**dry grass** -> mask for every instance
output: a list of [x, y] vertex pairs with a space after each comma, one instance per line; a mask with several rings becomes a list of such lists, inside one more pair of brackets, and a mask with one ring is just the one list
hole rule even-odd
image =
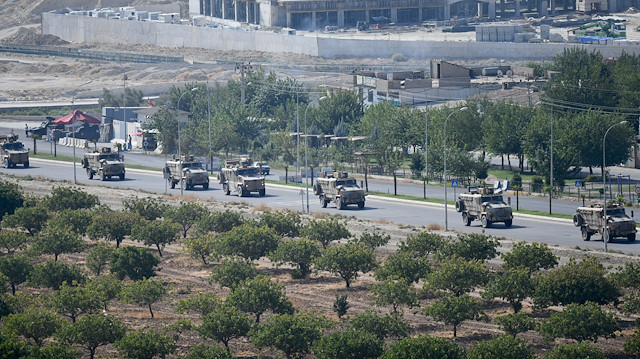
[[440, 225], [435, 223], [430, 223], [426, 228], [431, 231], [442, 231], [443, 229], [444, 228]]
[[314, 219], [325, 219], [331, 216], [328, 213], [324, 212], [312, 212], [312, 215]]
[[254, 212], [271, 212], [273, 209], [265, 204], [259, 204], [254, 206], [250, 209]]
[[387, 224], [391, 223], [387, 220], [383, 218], [378, 219], [371, 221], [378, 224]]

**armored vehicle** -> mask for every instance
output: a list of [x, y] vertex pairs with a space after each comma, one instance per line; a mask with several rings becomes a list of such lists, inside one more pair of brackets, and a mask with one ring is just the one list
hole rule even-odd
[[489, 227], [494, 223], [499, 222], [504, 222], [506, 228], [511, 227], [513, 218], [512, 210], [510, 206], [505, 203], [503, 199], [502, 193], [489, 188], [468, 187], [468, 193], [461, 193], [455, 204], [456, 210], [461, 213], [464, 225], [469, 227], [473, 220], [481, 220], [483, 229]]
[[251, 166], [249, 166], [249, 161], [246, 159], [241, 159], [237, 160], [227, 160], [219, 175], [219, 183], [222, 183], [224, 195], [228, 195], [234, 190], [238, 196], [242, 197], [256, 191], [260, 196], [265, 196], [265, 184], [264, 177], [259, 174], [259, 168]]
[[[636, 226], [634, 220], [627, 216], [624, 207], [610, 203], [607, 207], [607, 225], [609, 233], [609, 240], [615, 238], [625, 238], [629, 241], [635, 241], [636, 237]], [[595, 233], [603, 234], [604, 226], [604, 213], [602, 205], [597, 204], [586, 207], [578, 207], [573, 217], [573, 222], [576, 227], [580, 227], [583, 240], [588, 241], [591, 239], [591, 235]]]
[[25, 168], [29, 167], [29, 155], [28, 150], [24, 148], [24, 144], [21, 142], [17, 142], [18, 135], [12, 134], [10, 135], [0, 135], [0, 157], [5, 168], [9, 168], [16, 167], [17, 164], [22, 164]]
[[181, 161], [175, 158], [169, 161], [167, 161], [163, 171], [165, 177], [169, 182], [172, 190], [174, 189], [176, 184], [180, 183], [181, 186], [185, 189], [191, 189], [196, 186], [201, 185], [205, 191], [209, 188], [209, 177], [207, 172], [203, 167], [201, 162], [190, 155], [183, 155]]
[[65, 125], [61, 125], [53, 124], [53, 121], [56, 119], [53, 117], [47, 116], [45, 120], [39, 126], [35, 127], [29, 129], [29, 133], [35, 135], [42, 136], [46, 136], [47, 134], [47, 130], [50, 129], [63, 129]]
[[365, 196], [364, 192], [357, 184], [355, 178], [349, 178], [347, 172], [323, 172], [322, 177], [317, 178], [316, 183], [313, 188], [314, 194], [318, 195], [322, 207], [325, 208], [329, 202], [334, 202], [337, 208], [341, 210], [346, 208], [348, 204], [356, 204], [359, 208], [363, 208], [365, 204]]
[[123, 158], [116, 152], [112, 152], [111, 148], [103, 147], [98, 151], [94, 151], [89, 153], [85, 153], [81, 162], [87, 173], [88, 178], [91, 179], [97, 174], [101, 181], [117, 176], [121, 180], [125, 180], [125, 168]]

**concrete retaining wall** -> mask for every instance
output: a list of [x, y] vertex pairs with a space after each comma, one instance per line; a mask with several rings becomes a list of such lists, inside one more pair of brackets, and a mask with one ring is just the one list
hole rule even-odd
[[[564, 48], [577, 46], [573, 44], [496, 43], [380, 40], [350, 39], [289, 35], [258, 31], [243, 31], [215, 28], [206, 28], [150, 22], [119, 20], [50, 13], [42, 13], [42, 34], [51, 34], [72, 42], [100, 42], [104, 43], [152, 45], [171, 48], [190, 47], [223, 50], [247, 50], [277, 53], [292, 53], [329, 58], [352, 57], [389, 58], [394, 54], [401, 53], [408, 57], [416, 59], [442, 59], [446, 60], [465, 59], [471, 60], [497, 58], [508, 60], [534, 60], [549, 59], [562, 52]], [[618, 57], [624, 51], [631, 53], [639, 51], [638, 46], [612, 45], [580, 45], [590, 50], [597, 49], [605, 57]]]

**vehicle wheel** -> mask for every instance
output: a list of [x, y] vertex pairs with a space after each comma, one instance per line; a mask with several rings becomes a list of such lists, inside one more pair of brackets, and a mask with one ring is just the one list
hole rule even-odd
[[317, 183], [315, 185], [314, 183], [313, 190], [315, 195], [320, 195], [321, 192], [320, 187]]
[[89, 180], [93, 179], [93, 171], [92, 173], [91, 169], [87, 168], [87, 175], [88, 179], [91, 179]]
[[581, 229], [582, 237], [583, 241], [589, 241], [591, 238], [591, 234], [588, 230], [586, 226], [582, 226]]
[[245, 196], [245, 192], [243, 187], [241, 185], [237, 187], [237, 194], [239, 197], [243, 197]]
[[25, 163], [23, 164], [25, 168], [28, 168], [29, 166], [29, 161], [25, 161], [27, 162], [23, 162]]
[[464, 203], [460, 200], [459, 200], [455, 202], [455, 208], [457, 212], [462, 212], [464, 209]]
[[9, 168], [8, 160], [5, 158], [3, 161], [3, 165], [5, 168]]
[[487, 228], [491, 226], [491, 221], [485, 216], [487, 215], [482, 215], [481, 219], [483, 228]]
[[99, 176], [101, 181], [105, 181], [106, 180], [106, 176], [105, 176], [103, 171], [101, 169], [99, 172]]
[[635, 241], [636, 237], [636, 234], [634, 233], [632, 233], [627, 235], [627, 239], [630, 243], [631, 242]]
[[577, 213], [576, 212], [573, 216], [573, 222], [574, 226], [579, 227], [581, 227], [583, 224], [583, 219], [581, 214]]
[[269, 175], [270, 172], [268, 171], [267, 170], [266, 175]]
[[230, 195], [230, 191], [229, 186], [227, 183], [224, 183], [223, 186], [223, 191], [225, 195]]
[[176, 182], [172, 181], [174, 180], [169, 180], [170, 182], [170, 187], [171, 189], [175, 189]]
[[505, 223], [505, 227], [508, 228], [512, 226], [512, 219], [508, 219], [510, 220], [507, 220], [503, 223]]
[[365, 203], [366, 202], [362, 201], [358, 203], [358, 208], [360, 209], [364, 208], [365, 204]]
[[327, 206], [327, 202], [324, 197], [323, 195], [319, 195], [320, 203], [322, 207], [322, 208], [326, 208]]
[[345, 204], [339, 199], [338, 198], [337, 205], [338, 209], [340, 210], [344, 210], [346, 208], [346, 204]]
[[209, 183], [206, 183], [202, 185], [204, 190], [208, 190], [209, 186]]
[[124, 180], [125, 178], [125, 174], [123, 173], [124, 174], [120, 174], [119, 177], [120, 180]]
[[266, 193], [265, 189], [260, 189], [258, 192], [260, 197], [265, 196], [265, 192]]
[[13, 166], [13, 165], [10, 159], [7, 159], [6, 162], [5, 167], [8, 168], [12, 168]]
[[470, 226], [471, 222], [472, 222], [467, 212], [463, 212], [462, 215], [463, 224], [466, 226]]

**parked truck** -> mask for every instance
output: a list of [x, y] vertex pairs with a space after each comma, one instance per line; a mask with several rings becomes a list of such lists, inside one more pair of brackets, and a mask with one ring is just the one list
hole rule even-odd
[[455, 204], [457, 212], [461, 213], [463, 222], [465, 226], [470, 226], [473, 220], [480, 220], [483, 228], [489, 227], [494, 223], [503, 222], [507, 228], [512, 226], [512, 222], [513, 218], [512, 209], [509, 205], [504, 202], [501, 191], [495, 191], [491, 188], [475, 187], [468, 187], [468, 192], [460, 194]]
[[620, 38], [626, 38], [626, 25], [618, 22], [612, 19], [607, 19], [588, 23], [581, 26], [577, 29], [573, 30], [573, 34], [576, 36], [595, 36], [599, 37]]
[[176, 184], [180, 184], [185, 189], [192, 189], [196, 186], [201, 186], [206, 191], [209, 187], [209, 177], [207, 171], [203, 167], [201, 162], [190, 155], [183, 155], [181, 159], [174, 159], [167, 161], [163, 170], [163, 173], [165, 177], [169, 182], [171, 189], [175, 188]]
[[[592, 235], [597, 233], [603, 236], [604, 230], [604, 213], [603, 206], [599, 204], [595, 204], [590, 206], [578, 207], [573, 217], [573, 222], [575, 226], [580, 228], [583, 241], [589, 241]], [[607, 205], [607, 227], [609, 234], [609, 240], [616, 238], [625, 238], [629, 241], [635, 241], [637, 231], [635, 221], [626, 214], [624, 207], [614, 204]]]
[[335, 203], [337, 208], [341, 210], [346, 208], [349, 204], [355, 204], [360, 208], [364, 208], [365, 204], [365, 196], [364, 192], [357, 184], [356, 179], [349, 177], [347, 172], [331, 172], [325, 171], [316, 181], [313, 188], [314, 194], [318, 196], [322, 207], [326, 208], [329, 202]]
[[5, 168], [14, 168], [17, 164], [22, 164], [25, 168], [29, 167], [29, 153], [22, 142], [17, 141], [19, 135], [11, 134], [9, 135], [0, 135], [0, 157]]
[[259, 169], [260, 168], [248, 165], [251, 163], [249, 159], [241, 158], [242, 159], [230, 160], [225, 161], [225, 166], [220, 172], [218, 178], [225, 195], [229, 195], [233, 190], [238, 196], [243, 197], [253, 192], [255, 192], [262, 196], [266, 194], [264, 177], [259, 173]]
[[96, 175], [103, 181], [112, 177], [117, 177], [121, 180], [125, 180], [125, 166], [123, 157], [117, 152], [113, 152], [111, 148], [107, 147], [104, 147], [98, 150], [89, 153], [85, 153], [83, 158], [81, 161], [82, 165], [86, 170], [88, 179], [92, 179]]

